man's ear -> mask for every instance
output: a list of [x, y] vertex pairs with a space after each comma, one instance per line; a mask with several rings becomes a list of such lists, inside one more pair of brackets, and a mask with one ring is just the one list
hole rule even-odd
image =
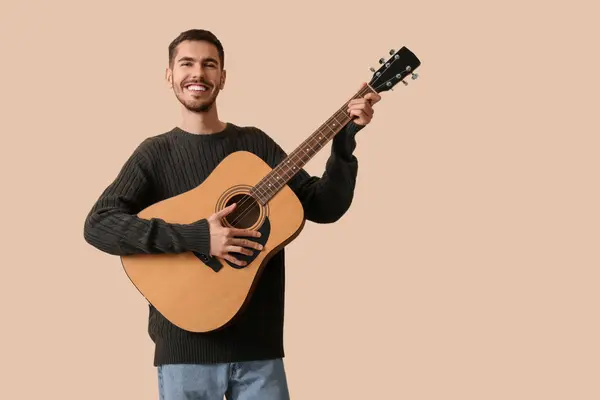
[[223, 90], [224, 88], [225, 83], [226, 79], [226, 70], [223, 70], [222, 73], [220, 83], [220, 90]]
[[172, 88], [173, 87], [172, 76], [172, 71], [169, 69], [171, 68], [166, 68], [165, 71], [165, 79], [167, 83], [168, 87]]

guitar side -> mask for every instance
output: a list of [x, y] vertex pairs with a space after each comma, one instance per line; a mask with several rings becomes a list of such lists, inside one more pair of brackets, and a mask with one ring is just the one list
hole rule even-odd
[[[264, 207], [256, 202], [249, 229], [262, 231], [264, 238], [263, 251], [251, 250], [256, 253], [255, 258], [244, 267], [233, 267], [225, 259], [215, 258], [220, 268], [190, 252], [182, 253], [138, 254], [121, 257], [123, 268], [136, 289], [163, 315], [174, 325], [191, 332], [205, 332], [217, 330], [229, 325], [246, 306], [263, 269], [270, 258], [299, 235], [305, 223], [302, 205], [296, 195], [288, 186], [284, 186]], [[263, 160], [250, 152], [238, 151], [226, 157], [200, 185], [189, 191], [154, 204], [140, 212], [138, 216], [145, 219], [159, 218], [169, 223], [189, 224], [209, 216], [224, 208], [239, 196], [245, 194], [272, 170]], [[237, 258], [245, 257], [238, 253], [230, 253]]]

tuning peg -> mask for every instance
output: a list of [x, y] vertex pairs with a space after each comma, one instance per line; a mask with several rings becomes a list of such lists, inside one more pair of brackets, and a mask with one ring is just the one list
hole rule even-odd
[[373, 72], [377, 71], [372, 67], [370, 67], [370, 71]]
[[385, 60], [384, 58], [380, 58], [379, 63], [382, 64], [386, 61]]
[[418, 74], [413, 72], [411, 75], [411, 77], [413, 80], [417, 79], [419, 75]]
[[402, 80], [402, 83], [406, 86], [408, 86], [408, 82], [407, 82], [404, 80]]
[[389, 54], [392, 55], [396, 52], [395, 51], [394, 49], [390, 49]]

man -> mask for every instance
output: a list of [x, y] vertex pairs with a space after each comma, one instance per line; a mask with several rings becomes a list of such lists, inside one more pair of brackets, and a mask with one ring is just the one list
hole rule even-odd
[[[196, 187], [206, 178], [220, 161], [233, 151], [244, 150], [255, 153], [273, 168], [287, 155], [266, 133], [255, 127], [243, 127], [219, 120], [216, 99], [225, 86], [224, 51], [220, 42], [210, 31], [190, 30], [180, 34], [169, 46], [169, 64], [166, 70], [166, 80], [181, 104], [182, 117], [180, 123], [169, 131], [146, 139], [133, 151], [116, 178], [103, 192], [91, 210], [85, 222], [84, 237], [89, 244], [107, 253], [120, 256], [138, 253], [172, 253], [194, 251], [207, 255], [219, 256], [237, 262], [236, 254], [260, 249], [252, 241], [236, 238], [220, 224], [219, 218], [230, 212], [231, 208], [190, 224], [171, 224], [159, 219], [145, 220], [135, 216], [143, 208]], [[283, 249], [269, 261], [246, 310], [232, 326], [217, 332], [191, 333], [174, 326], [150, 304], [148, 332], [155, 345], [154, 364], [157, 368], [160, 398], [166, 400], [200, 399], [275, 400], [289, 399], [289, 395], [283, 363], [284, 280], [284, 253]], [[307, 220], [319, 223], [331, 223], [338, 220], [349, 208], [353, 197], [357, 172], [357, 159], [352, 154], [356, 145], [354, 135], [372, 120], [373, 112], [372, 105], [381, 99], [378, 95], [371, 94], [349, 104], [348, 111], [354, 118], [333, 140], [331, 154], [321, 177], [310, 176], [302, 169], [288, 184], [302, 201]], [[235, 232], [235, 236], [252, 235], [248, 232]]]

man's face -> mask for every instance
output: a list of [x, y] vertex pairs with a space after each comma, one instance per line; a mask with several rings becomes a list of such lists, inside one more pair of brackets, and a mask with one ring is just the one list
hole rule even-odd
[[177, 99], [189, 110], [195, 112], [206, 112], [212, 107], [225, 81], [225, 71], [221, 70], [219, 54], [215, 46], [207, 42], [201, 41], [183, 41], [178, 47], [174, 58], [172, 70], [167, 69], [167, 79], [171, 85]]

